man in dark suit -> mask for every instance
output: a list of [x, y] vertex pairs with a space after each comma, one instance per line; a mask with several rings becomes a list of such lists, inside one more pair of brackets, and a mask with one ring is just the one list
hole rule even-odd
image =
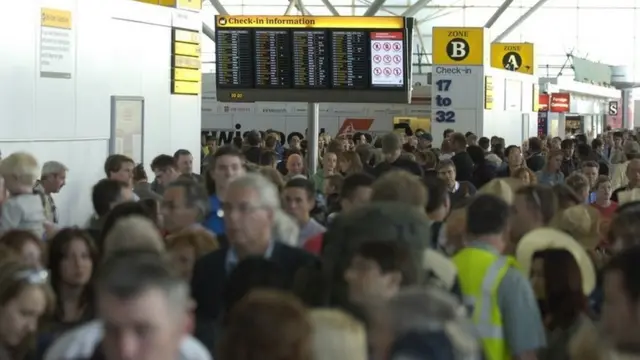
[[[191, 285], [192, 297], [196, 302], [196, 335], [207, 347], [212, 348], [213, 337], [211, 333], [221, 316], [226, 310], [223, 297], [227, 278], [241, 260], [250, 257], [263, 256], [278, 264], [288, 276], [286, 282], [291, 286], [299, 269], [309, 266], [317, 266], [319, 260], [314, 256], [302, 250], [285, 244], [292, 235], [297, 239], [297, 234], [291, 234], [290, 230], [285, 233], [274, 233], [274, 229], [284, 228], [279, 222], [291, 221], [282, 212], [277, 188], [270, 181], [258, 174], [248, 174], [233, 181], [229, 186], [221, 209], [224, 213], [225, 230], [230, 246], [215, 251], [201, 258], [195, 265]], [[290, 225], [295, 228], [293, 221]]]

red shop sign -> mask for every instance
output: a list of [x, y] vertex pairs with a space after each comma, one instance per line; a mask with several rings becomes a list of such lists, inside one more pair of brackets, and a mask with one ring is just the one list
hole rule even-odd
[[570, 93], [552, 93], [550, 97], [549, 108], [550, 112], [559, 113], [564, 113], [569, 112], [570, 108]]
[[547, 94], [539, 94], [538, 109], [538, 111], [546, 112], [549, 108], [549, 100], [550, 96]]

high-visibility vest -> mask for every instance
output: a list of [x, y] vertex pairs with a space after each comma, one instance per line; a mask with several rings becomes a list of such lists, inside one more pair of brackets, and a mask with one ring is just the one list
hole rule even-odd
[[489, 251], [475, 248], [466, 248], [459, 252], [453, 257], [453, 261], [457, 268], [460, 283], [465, 303], [472, 311], [472, 319], [478, 333], [482, 340], [483, 348], [486, 360], [511, 360], [511, 353], [505, 340], [504, 335], [502, 317], [499, 309], [497, 292], [499, 285], [510, 267], [517, 265], [514, 258], [497, 255]]

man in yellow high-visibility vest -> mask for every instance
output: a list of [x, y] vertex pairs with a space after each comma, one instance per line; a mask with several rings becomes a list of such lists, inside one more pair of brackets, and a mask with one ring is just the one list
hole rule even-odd
[[469, 246], [457, 253], [453, 258], [457, 268], [460, 282], [465, 301], [482, 342], [486, 360], [537, 360], [536, 351], [546, 346], [545, 332], [537, 302], [529, 281], [525, 275], [518, 269], [514, 258], [500, 255], [505, 248], [511, 214], [509, 205], [496, 196], [483, 194], [478, 196], [467, 208], [467, 232], [470, 241]]

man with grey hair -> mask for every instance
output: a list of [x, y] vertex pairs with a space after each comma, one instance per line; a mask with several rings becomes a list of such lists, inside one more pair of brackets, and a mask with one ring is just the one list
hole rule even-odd
[[41, 172], [41, 177], [34, 186], [34, 191], [40, 196], [45, 213], [46, 219], [50, 222], [56, 224], [59, 222], [59, 218], [55, 202], [51, 194], [59, 192], [66, 182], [66, 177], [68, 169], [63, 163], [56, 161], [49, 161], [43, 164]]
[[401, 156], [402, 154], [402, 142], [398, 134], [392, 132], [384, 135], [381, 139], [382, 150], [385, 160], [374, 167], [372, 173], [376, 178], [393, 169], [398, 169], [407, 171], [415, 175], [422, 177], [423, 173], [422, 169], [415, 161]]
[[210, 203], [206, 191], [202, 185], [192, 180], [186, 179], [179, 179], [168, 184], [163, 193], [163, 200], [161, 206], [161, 212], [163, 216], [164, 226], [169, 233], [175, 233], [188, 228], [199, 226], [205, 218], [209, 215], [210, 209]]

